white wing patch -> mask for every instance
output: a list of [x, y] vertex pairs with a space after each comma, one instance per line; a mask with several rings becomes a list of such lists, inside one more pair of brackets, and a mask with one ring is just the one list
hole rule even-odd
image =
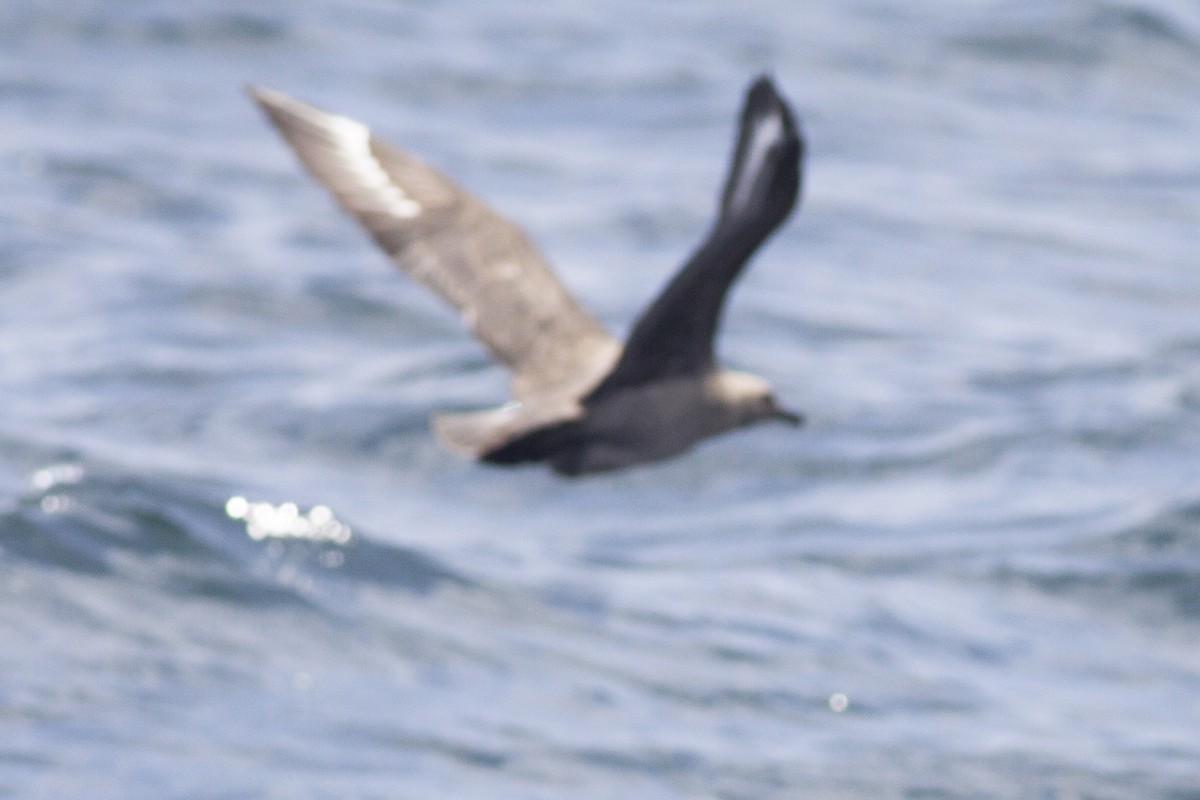
[[414, 218], [423, 211], [421, 204], [409, 196], [392, 180], [372, 153], [370, 147], [371, 132], [365, 125], [347, 117], [331, 114], [326, 117], [326, 129], [330, 135], [334, 154], [343, 168], [353, 176], [362, 193], [371, 203], [400, 218]]
[[770, 147], [778, 142], [783, 134], [783, 122], [778, 112], [773, 112], [754, 124], [743, 165], [739, 177], [739, 182], [730, 200], [730, 207], [737, 208], [744, 203]]

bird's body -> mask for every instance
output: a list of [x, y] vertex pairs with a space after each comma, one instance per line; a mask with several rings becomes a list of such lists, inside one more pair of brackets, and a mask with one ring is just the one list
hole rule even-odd
[[459, 309], [472, 332], [513, 375], [513, 402], [481, 412], [437, 414], [433, 424], [440, 438], [449, 448], [495, 464], [544, 462], [560, 473], [575, 475], [668, 458], [717, 433], [772, 418], [799, 425], [800, 417], [779, 407], [766, 380], [718, 366], [712, 348], [726, 293], [756, 248], [789, 214], [798, 196], [803, 145], [790, 112], [767, 78], [759, 78], [748, 91], [732, 166], [722, 196], [719, 216], [709, 236], [639, 320], [623, 346], [570, 296], [520, 229], [422, 161], [377, 139], [360, 122], [328, 113], [271, 90], [249, 90], [309, 170], [370, 233], [399, 267]]
[[753, 421], [744, 404], [737, 402], [747, 390], [768, 391], [766, 384], [755, 376], [731, 371], [718, 371], [701, 377], [677, 376], [626, 388], [587, 406], [584, 412], [548, 425], [538, 426], [522, 436], [513, 436], [501, 446], [489, 450], [481, 456], [488, 463], [507, 464], [544, 461], [560, 473], [572, 475], [615, 469], [633, 464], [664, 459], [682, 453], [698, 441]]

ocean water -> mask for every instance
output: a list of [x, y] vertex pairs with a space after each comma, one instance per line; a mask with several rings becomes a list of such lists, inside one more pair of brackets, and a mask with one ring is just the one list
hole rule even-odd
[[[1200, 6], [1179, 0], [652, 3], [306, 0], [256, 2], [0, 3], [0, 798], [1030, 798], [1034, 800], [1200, 798]], [[488, 469], [438, 449], [426, 424], [434, 409], [484, 407], [504, 399], [506, 380], [444, 307], [396, 272], [304, 173], [241, 90], [247, 81], [274, 87], [359, 119], [441, 167], [528, 228], [574, 293], [621, 334], [706, 230], [729, 151], [741, 90], [763, 69], [771, 71], [803, 119], [810, 147], [803, 209], [759, 255], [733, 295], [720, 346], [726, 362], [765, 375], [811, 422], [802, 430], [766, 426], [715, 439], [670, 462], [572, 482], [540, 469]]]

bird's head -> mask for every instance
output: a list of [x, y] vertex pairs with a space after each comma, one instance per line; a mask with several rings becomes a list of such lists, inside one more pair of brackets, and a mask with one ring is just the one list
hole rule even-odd
[[760, 377], [753, 374], [722, 369], [713, 376], [710, 390], [721, 406], [730, 412], [732, 427], [747, 426], [758, 422], [776, 420], [798, 428], [804, 423], [803, 415], [780, 406], [771, 385]]

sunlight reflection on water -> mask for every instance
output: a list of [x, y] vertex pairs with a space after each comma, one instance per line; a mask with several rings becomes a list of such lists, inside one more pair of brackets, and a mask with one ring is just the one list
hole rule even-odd
[[350, 527], [338, 520], [328, 506], [316, 505], [303, 514], [295, 503], [287, 502], [277, 505], [267, 502], [252, 502], [241, 496], [233, 496], [226, 501], [225, 510], [230, 518], [244, 521], [248, 535], [255, 540], [270, 538], [293, 538], [321, 542], [348, 543], [352, 535]]

